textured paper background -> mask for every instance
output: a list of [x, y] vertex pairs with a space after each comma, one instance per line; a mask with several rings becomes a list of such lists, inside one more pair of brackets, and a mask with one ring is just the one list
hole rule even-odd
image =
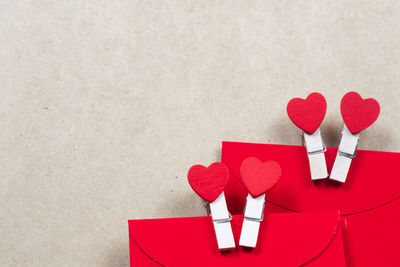
[[399, 111], [400, 51], [400, 3], [395, 1], [178, 1], [57, 1], [0, 1], [0, 266], [128, 266], [128, 219], [204, 215], [202, 202], [191, 190], [186, 181], [186, 172], [193, 163], [207, 164], [219, 160], [221, 140], [292, 144], [300, 144], [299, 132], [286, 116], [285, 107], [291, 97], [305, 97], [309, 92], [318, 91], [327, 96], [328, 112], [322, 127], [324, 137], [328, 146], [338, 146], [343, 122], [339, 112], [340, 98], [349, 90], [357, 89], [363, 97], [375, 97], [381, 104], [381, 115], [377, 122], [362, 135], [360, 147], [364, 149], [400, 151]]

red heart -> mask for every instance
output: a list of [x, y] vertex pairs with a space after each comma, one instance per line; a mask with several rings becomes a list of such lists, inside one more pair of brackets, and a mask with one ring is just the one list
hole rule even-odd
[[249, 192], [254, 198], [259, 196], [263, 194], [274, 186], [278, 181], [281, 175], [281, 170], [280, 166], [277, 162], [273, 161], [267, 161], [263, 163], [257, 158], [251, 157], [244, 160], [241, 165], [240, 172], [242, 180]]
[[290, 100], [287, 106], [287, 112], [289, 117], [295, 125], [307, 133], [310, 134], [314, 133], [318, 128], [323, 120], [326, 113], [327, 105], [326, 101], [323, 95], [319, 93], [315, 92], [309, 95], [305, 100], [300, 98], [294, 98]]
[[347, 127], [351, 133], [355, 134], [365, 129], [374, 123], [377, 119], [379, 115], [380, 111], [380, 107], [378, 102], [374, 99], [370, 98], [366, 99], [362, 99], [360, 95], [356, 92], [349, 92], [342, 97], [341, 104], [341, 113], [344, 121]]
[[211, 202], [215, 201], [218, 197], [224, 190], [229, 178], [229, 171], [225, 164], [217, 162], [212, 164], [207, 168], [201, 165], [195, 165], [191, 167], [188, 173], [188, 180], [190, 185], [195, 192], [202, 198], [207, 202]]

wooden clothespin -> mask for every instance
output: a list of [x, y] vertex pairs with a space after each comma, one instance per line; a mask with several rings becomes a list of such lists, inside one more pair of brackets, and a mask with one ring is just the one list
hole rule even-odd
[[362, 99], [360, 95], [356, 92], [349, 92], [343, 96], [340, 107], [342, 116], [345, 124], [342, 132], [342, 136], [335, 161], [329, 178], [344, 183], [346, 180], [347, 176], [352, 160], [356, 156], [356, 152], [361, 131], [373, 124], [378, 118], [380, 111], [379, 103], [374, 99], [370, 98], [366, 99]]
[[222, 163], [217, 162], [210, 165], [208, 168], [201, 165], [195, 165], [191, 167], [188, 173], [188, 180], [191, 187], [207, 204], [207, 213], [212, 216], [213, 224], [216, 236], [218, 247], [221, 250], [229, 250], [235, 248], [235, 243], [230, 222], [232, 217], [227, 208], [225, 197], [223, 192], [229, 178], [229, 169]]
[[319, 127], [323, 120], [326, 113], [327, 105], [325, 98], [322, 94], [315, 92], [309, 95], [305, 100], [300, 98], [294, 98], [290, 100], [287, 106], [287, 112], [289, 117], [295, 125], [301, 129], [302, 131], [303, 144], [305, 144], [309, 161], [310, 171], [312, 180], [323, 179], [328, 177], [325, 156], [326, 148], [322, 141], [322, 139]]
[[243, 183], [249, 192], [245, 206], [244, 217], [239, 244], [241, 246], [255, 248], [257, 243], [260, 224], [264, 217], [265, 197], [265, 193], [277, 183], [281, 175], [281, 169], [279, 164], [274, 161], [267, 161], [263, 163], [257, 158], [251, 157], [246, 159], [242, 162], [240, 172]]

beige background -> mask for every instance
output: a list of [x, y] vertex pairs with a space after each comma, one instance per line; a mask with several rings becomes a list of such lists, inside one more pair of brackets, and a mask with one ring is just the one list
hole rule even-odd
[[125, 266], [129, 264], [127, 219], [203, 215], [204, 211], [200, 200], [191, 190], [186, 181], [188, 167], [196, 163], [208, 164], [218, 160], [222, 140], [271, 143], [300, 144], [299, 132], [288, 119], [285, 110], [288, 100], [293, 97], [305, 97], [312, 91], [322, 92], [328, 100], [328, 112], [322, 128], [328, 146], [337, 146], [343, 124], [339, 111], [340, 98], [349, 90], [357, 90], [365, 97], [375, 97], [381, 104], [381, 116], [373, 126], [363, 133], [360, 146], [365, 149], [400, 151], [399, 111], [400, 51], [400, 1], [95, 1], [12, 1], [2, 0], [0, 7], [0, 266]]

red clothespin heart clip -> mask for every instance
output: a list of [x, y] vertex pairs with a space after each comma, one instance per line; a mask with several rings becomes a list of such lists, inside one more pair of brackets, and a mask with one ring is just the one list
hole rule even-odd
[[256, 247], [260, 223], [263, 219], [265, 203], [265, 193], [273, 187], [278, 181], [281, 175], [281, 169], [279, 164], [274, 161], [261, 162], [258, 158], [252, 157], [246, 159], [242, 162], [240, 172], [243, 183], [249, 192], [246, 201], [244, 216], [239, 245], [252, 248]]
[[230, 222], [232, 217], [227, 208], [224, 192], [223, 192], [229, 178], [229, 171], [225, 164], [216, 162], [210, 165], [208, 168], [201, 165], [195, 165], [191, 167], [188, 173], [188, 181], [193, 190], [207, 203], [207, 211], [209, 215], [211, 214], [219, 250], [229, 250], [235, 248], [235, 243]]
[[296, 98], [291, 99], [287, 106], [287, 112], [289, 117], [295, 125], [302, 130], [302, 134], [303, 142], [306, 146], [310, 169], [311, 177], [312, 180], [323, 179], [328, 177], [325, 156], [326, 148], [322, 141], [321, 133], [319, 127], [325, 117], [327, 106], [326, 100], [322, 94], [315, 92], [309, 95], [306, 99]]
[[342, 136], [337, 155], [329, 178], [343, 183], [345, 183], [349, 169], [353, 158], [355, 157], [361, 131], [367, 128], [377, 120], [380, 112], [380, 107], [378, 102], [374, 99], [370, 98], [366, 99], [362, 99], [360, 95], [356, 92], [349, 92], [343, 96], [340, 107], [342, 116], [345, 124], [342, 132]]

